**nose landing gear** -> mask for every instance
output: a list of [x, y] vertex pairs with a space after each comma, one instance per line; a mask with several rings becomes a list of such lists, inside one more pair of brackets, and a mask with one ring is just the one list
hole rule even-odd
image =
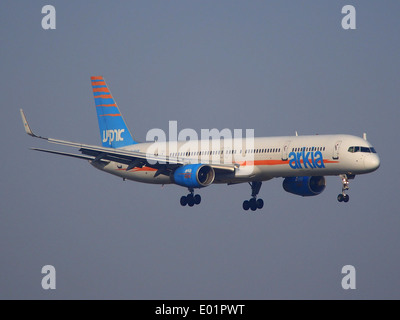
[[[340, 202], [346, 202], [346, 204], [349, 200], [349, 195], [346, 194], [346, 192], [349, 188], [349, 177], [345, 174], [341, 175], [340, 176], [342, 184], [342, 193], [338, 195], [337, 200]], [[354, 177], [355, 176], [351, 177], [354, 178]]]
[[247, 210], [252, 209], [250, 210], [254, 211], [258, 209], [262, 209], [264, 205], [264, 201], [261, 199], [257, 199], [257, 196], [260, 190], [262, 183], [263, 182], [259, 182], [255, 181], [256, 182], [249, 182], [250, 187], [251, 185], [252, 192], [251, 197], [253, 197], [249, 200], [245, 200], [243, 203], [243, 209], [247, 211]]

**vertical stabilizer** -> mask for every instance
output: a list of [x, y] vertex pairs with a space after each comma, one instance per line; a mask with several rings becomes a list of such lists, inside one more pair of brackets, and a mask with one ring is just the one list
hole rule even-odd
[[100, 76], [92, 76], [91, 80], [99, 126], [101, 139], [103, 147], [107, 147], [118, 148], [134, 144], [137, 144], [133, 139], [131, 134], [111, 93], [105, 82], [104, 78]]

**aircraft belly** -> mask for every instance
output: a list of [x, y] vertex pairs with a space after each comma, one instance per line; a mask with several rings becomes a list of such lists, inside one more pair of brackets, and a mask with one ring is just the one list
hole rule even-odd
[[128, 171], [126, 169], [126, 165], [122, 166], [114, 162], [104, 163], [96, 163], [92, 162], [91, 164], [98, 169], [111, 174], [118, 176], [122, 178], [139, 182], [154, 184], [170, 184], [171, 182], [170, 177], [165, 175], [161, 174], [155, 177], [156, 169], [151, 168], [147, 167], [141, 167], [143, 168], [136, 167]]
[[[346, 166], [342, 163], [326, 163], [324, 168], [299, 168], [293, 169], [287, 164], [266, 165], [244, 166], [238, 168], [234, 174], [230, 173], [226, 174], [217, 174], [213, 184], [240, 183], [254, 181], [266, 181], [276, 177], [303, 176], [322, 176], [337, 175], [349, 172], [347, 171], [343, 171]], [[163, 174], [161, 174], [155, 177], [156, 169], [148, 167], [136, 167], [126, 172], [126, 165], [117, 164], [116, 162], [103, 162], [91, 162], [92, 165], [98, 169], [111, 174], [118, 176], [122, 178], [139, 182], [154, 184], [172, 184], [170, 177]], [[358, 174], [357, 169], [353, 173]]]
[[126, 179], [135, 181], [140, 182], [154, 184], [170, 184], [171, 182], [170, 177], [165, 175], [161, 174], [156, 177], [154, 177], [156, 171], [150, 171], [144, 170], [136, 171], [132, 170], [127, 172], [128, 171], [123, 172], [122, 174]]
[[324, 176], [337, 175], [345, 173], [348, 171], [348, 167], [342, 164], [338, 163], [329, 163], [331, 164], [326, 164], [324, 168], [300, 168], [292, 169], [288, 164], [280, 165], [266, 165], [258, 166], [258, 171], [257, 178], [260, 178], [260, 181], [266, 179], [269, 177], [278, 177], [301, 176]]

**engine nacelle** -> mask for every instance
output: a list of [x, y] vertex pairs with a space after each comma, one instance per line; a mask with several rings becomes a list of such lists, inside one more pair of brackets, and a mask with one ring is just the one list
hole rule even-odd
[[319, 195], [325, 188], [326, 184], [325, 177], [321, 176], [302, 176], [298, 177], [289, 177], [285, 178], [283, 182], [283, 186], [284, 190], [290, 193], [302, 196], [312, 196]]
[[209, 185], [214, 181], [215, 175], [215, 171], [211, 166], [202, 164], [189, 164], [180, 167], [176, 169], [171, 177], [173, 182], [179, 185], [190, 188], [200, 188], [205, 187]]

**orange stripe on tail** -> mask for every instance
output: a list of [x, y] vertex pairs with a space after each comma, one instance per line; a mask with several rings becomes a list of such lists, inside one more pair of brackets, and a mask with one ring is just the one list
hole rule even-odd
[[94, 96], [95, 99], [100, 98], [106, 99], [109, 98], [113, 98], [112, 95], [97, 95], [99, 96]]
[[104, 88], [93, 88], [93, 92], [101, 92], [110, 93], [109, 89], [106, 87], [102, 87]]

